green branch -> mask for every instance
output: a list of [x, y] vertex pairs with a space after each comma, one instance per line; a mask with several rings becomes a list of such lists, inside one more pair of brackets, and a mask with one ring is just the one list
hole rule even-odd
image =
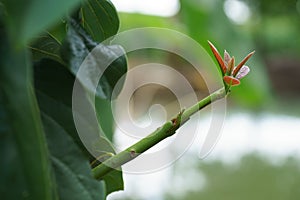
[[95, 178], [100, 179], [105, 175], [111, 171], [132, 160], [161, 141], [171, 136], [176, 133], [176, 130], [180, 128], [186, 121], [188, 121], [191, 116], [200, 110], [213, 102], [225, 97], [228, 91], [222, 88], [203, 99], [194, 105], [185, 110], [181, 111], [178, 115], [171, 120], [167, 122], [155, 131], [123, 151], [113, 156], [94, 168], [93, 170], [93, 174]]

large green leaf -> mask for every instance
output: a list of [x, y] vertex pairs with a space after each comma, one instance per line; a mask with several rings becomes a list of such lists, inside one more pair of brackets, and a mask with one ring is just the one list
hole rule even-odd
[[[62, 126], [65, 130], [74, 140], [80, 146], [83, 151], [85, 151], [85, 148], [82, 143], [79, 137], [73, 120], [72, 107], [72, 94], [73, 86], [75, 79], [74, 75], [69, 72], [66, 68], [59, 63], [55, 61], [48, 59], [44, 59], [35, 64], [35, 84], [38, 100], [39, 105], [41, 110], [47, 115], [52, 117], [56, 122]], [[86, 128], [86, 137], [92, 140], [99, 140], [99, 127], [98, 122], [91, 118], [89, 114], [92, 112], [92, 106], [83, 88], [81, 88], [83, 92], [80, 92], [81, 96], [76, 97], [85, 105], [85, 109], [80, 111], [83, 113], [77, 113], [80, 117], [80, 124]]]
[[111, 103], [109, 100], [103, 99], [96, 97], [95, 102], [95, 107], [97, 115], [97, 117], [101, 127], [107, 138], [111, 141], [113, 140], [114, 126], [114, 122], [113, 113], [111, 105]]
[[100, 42], [116, 34], [119, 28], [119, 20], [117, 12], [115, 8], [112, 3], [108, 0], [87, 0], [82, 7], [80, 11], [80, 15], [81, 21], [83, 26], [92, 37], [95, 41]]
[[13, 0], [1, 0], [7, 12], [6, 21], [9, 27], [10, 33], [15, 39], [15, 43], [24, 45], [25, 44], [36, 35], [40, 33], [58, 20], [65, 15], [68, 11], [76, 6], [81, 0], [63, 0], [65, 1], [57, 0], [51, 0], [53, 1], [45, 0], [29, 0], [25, 1]]
[[[76, 11], [73, 17], [78, 18], [83, 26], [95, 41], [100, 42], [116, 34], [118, 30], [119, 26], [119, 20], [118, 15], [116, 10], [110, 1], [104, 0], [89, 0], [84, 2], [78, 11]], [[62, 42], [66, 35], [67, 29], [66, 20], [61, 19], [60, 21], [43, 33], [38, 36], [34, 38], [33, 42], [28, 46], [32, 51], [34, 60], [38, 60], [42, 58], [50, 58], [64, 64], [63, 60], [60, 55], [61, 47]]]
[[[29, 47], [32, 51], [34, 60], [39, 60], [42, 58], [50, 58], [68, 66], [71, 71], [76, 75], [81, 64], [91, 51], [95, 48], [94, 52], [97, 51], [95, 62], [89, 68], [93, 70], [90, 74], [90, 79], [96, 79], [98, 78], [93, 76], [97, 70], [104, 71], [103, 75], [99, 82], [100, 82], [96, 95], [101, 98], [106, 99], [110, 99], [114, 87], [119, 80], [127, 71], [127, 61], [121, 46], [115, 45], [106, 45], [95, 42], [76, 21], [71, 19], [71, 22], [68, 29], [66, 41], [64, 42], [63, 51], [61, 44], [65, 28], [65, 24], [62, 23], [52, 28], [51, 30], [37, 38]], [[115, 91], [115, 95], [117, 95], [121, 88]], [[59, 55], [61, 51], [63, 55]]]
[[[127, 64], [125, 54], [122, 47], [118, 45], [114, 45], [108, 46], [94, 42], [92, 39], [85, 31], [75, 20], [71, 20], [69, 26], [66, 40], [63, 46], [63, 57], [69, 68], [74, 75], [76, 75], [83, 62], [89, 54], [88, 69], [86, 68], [87, 77], [78, 76], [78, 77], [82, 84], [92, 91], [95, 89], [89, 85], [94, 85], [99, 82], [99, 87], [97, 87], [96, 94], [99, 97], [105, 99], [110, 99], [112, 95], [115, 86], [119, 80], [127, 71]], [[118, 91], [114, 91], [114, 95], [117, 95], [120, 91], [120, 87]], [[102, 73], [102, 77], [98, 77], [100, 73]], [[92, 50], [93, 50], [93, 53], [89, 55]]]
[[[36, 89], [39, 105], [43, 113], [49, 117], [66, 133], [71, 136], [73, 140], [80, 148], [90, 160], [94, 159], [86, 150], [78, 136], [73, 119], [72, 110], [72, 91], [75, 78], [68, 70], [59, 63], [49, 59], [44, 59], [37, 63], [36, 62], [35, 73], [35, 81]], [[87, 137], [96, 142], [93, 142], [93, 146], [94, 156], [96, 152], [98, 158], [99, 157], [104, 158], [105, 155], [111, 155], [115, 153], [113, 148], [108, 140], [104, 137], [100, 135], [98, 127], [93, 120], [88, 117], [92, 104], [91, 106], [90, 102], [82, 87], [82, 96], [77, 97], [86, 105], [84, 109], [87, 113], [76, 113], [81, 116], [80, 118], [80, 124], [86, 128]], [[104, 178], [106, 186], [106, 191], [110, 192], [123, 189], [122, 171], [115, 171]], [[107, 113], [100, 113], [104, 115]]]
[[25, 181], [25, 177], [22, 170], [22, 165], [19, 152], [18, 154], [16, 143], [14, 139], [12, 130], [9, 127], [8, 115], [3, 102], [2, 90], [0, 90], [0, 149], [0, 154], [1, 158], [0, 169], [0, 195], [2, 199], [18, 200], [23, 198], [27, 195], [25, 191], [29, 190], [27, 189]]
[[[15, 169], [16, 174], [20, 174], [20, 170], [24, 176], [24, 180], [26, 187], [22, 193], [29, 199], [43, 199], [48, 200], [56, 199], [55, 184], [52, 176], [52, 172], [48, 154], [46, 142], [37, 104], [35, 95], [33, 91], [31, 63], [30, 65], [27, 51], [23, 48], [13, 48], [12, 38], [6, 34], [5, 29], [0, 21], [0, 90], [2, 102], [1, 103], [5, 111], [1, 111], [6, 121], [6, 128], [4, 125], [4, 135], [12, 145], [11, 147], [6, 147], [6, 151], [11, 148], [12, 156], [7, 159], [20, 159], [20, 162], [16, 162], [17, 165], [13, 166], [8, 170]], [[19, 185], [19, 179], [17, 178], [15, 185]], [[18, 190], [10, 192], [18, 192]]]
[[54, 26], [47, 31], [35, 38], [33, 42], [29, 45], [30, 50], [31, 48], [33, 60], [37, 61], [43, 58], [50, 58], [64, 64], [64, 62], [60, 55], [62, 43], [66, 35], [66, 29], [67, 31], [66, 23], [63, 19], [58, 24]]
[[114, 170], [104, 176], [103, 179], [105, 181], [106, 191], [106, 195], [107, 195], [115, 191], [123, 190], [124, 189], [124, 185], [123, 180], [122, 173], [121, 169], [117, 170]]
[[84, 156], [80, 150], [69, 135], [64, 130], [64, 128], [57, 123], [50, 117], [44, 114], [43, 113], [42, 117], [45, 130], [47, 137], [48, 145], [51, 155], [52, 164], [55, 172], [60, 199], [66, 200], [70, 199], [71, 200], [98, 200], [105, 199], [105, 189], [103, 181], [98, 181], [93, 178], [89, 164], [88, 159]]
[[[46, 114], [50, 116], [65, 129], [82, 149], [85, 150], [78, 136], [76, 129], [74, 125], [72, 113], [72, 104], [71, 100], [74, 77], [69, 71], [60, 64], [52, 60], [48, 59], [44, 59], [35, 64], [35, 78], [34, 76], [35, 83], [35, 89], [37, 94], [39, 106], [42, 111]], [[93, 130], [89, 132], [97, 133], [97, 130]], [[84, 120], [87, 118], [81, 118]], [[87, 120], [85, 124], [88, 124]]]

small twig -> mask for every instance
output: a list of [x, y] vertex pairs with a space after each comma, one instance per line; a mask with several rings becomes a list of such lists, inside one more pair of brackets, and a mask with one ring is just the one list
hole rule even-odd
[[171, 120], [167, 122], [155, 131], [123, 151], [113, 156], [106, 160], [102, 163], [95, 167], [92, 171], [95, 178], [100, 179], [105, 175], [114, 169], [118, 168], [124, 164], [132, 160], [161, 141], [175, 134], [176, 130], [180, 128], [186, 121], [188, 121], [191, 116], [200, 110], [213, 102], [225, 97], [228, 91], [228, 90], [222, 88], [203, 99], [194, 105], [185, 110], [181, 111], [178, 115]]

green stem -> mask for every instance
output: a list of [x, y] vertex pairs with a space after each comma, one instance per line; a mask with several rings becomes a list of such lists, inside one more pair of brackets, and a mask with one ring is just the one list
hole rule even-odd
[[226, 96], [227, 92], [224, 88], [222, 88], [213, 93], [187, 109], [181, 112], [175, 117], [171, 120], [167, 122], [162, 126], [152, 133], [131, 146], [123, 151], [113, 156], [94, 168], [93, 173], [95, 178], [100, 179], [105, 175], [111, 171], [132, 160], [161, 141], [168, 137], [172, 136], [176, 131], [179, 128], [187, 121], [188, 121], [191, 116], [200, 110], [213, 102], [223, 98]]

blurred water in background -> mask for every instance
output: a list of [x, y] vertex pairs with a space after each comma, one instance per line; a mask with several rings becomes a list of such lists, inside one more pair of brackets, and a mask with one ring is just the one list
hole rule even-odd
[[[203, 129], [199, 132], [199, 136], [185, 154], [178, 160], [174, 164], [156, 172], [145, 174], [124, 174], [125, 186], [125, 190], [111, 194], [108, 199], [112, 200], [117, 199], [122, 199], [126, 198], [131, 199], [156, 200], [165, 199], [165, 193], [171, 193], [175, 196], [180, 196], [187, 192], [196, 191], [200, 191], [205, 187], [206, 181], [206, 174], [199, 167], [200, 164], [207, 163], [211, 163], [215, 161], [220, 161], [228, 165], [232, 164], [236, 168], [240, 167], [238, 164], [244, 156], [252, 154], [261, 156], [265, 161], [271, 165], [280, 166], [290, 157], [300, 158], [300, 118], [281, 115], [277, 116], [269, 114], [263, 114], [260, 116], [255, 116], [247, 114], [236, 114], [226, 118], [226, 120], [221, 137], [214, 149], [205, 159], [201, 160], [198, 156], [201, 144], [204, 137], [203, 136], [209, 127], [210, 119], [206, 116], [200, 125]], [[133, 141], [129, 141], [117, 133], [115, 137], [120, 139], [116, 141], [125, 146], [129, 145]], [[183, 126], [195, 126], [194, 122], [192, 121]], [[258, 184], [263, 177], [256, 177]], [[290, 185], [281, 185], [284, 187], [290, 187]], [[255, 193], [260, 193], [260, 191], [252, 191]], [[230, 185], [224, 185], [224, 187], [230, 187]], [[230, 183], [229, 179], [224, 182]], [[216, 174], [221, 173], [216, 170]]]

